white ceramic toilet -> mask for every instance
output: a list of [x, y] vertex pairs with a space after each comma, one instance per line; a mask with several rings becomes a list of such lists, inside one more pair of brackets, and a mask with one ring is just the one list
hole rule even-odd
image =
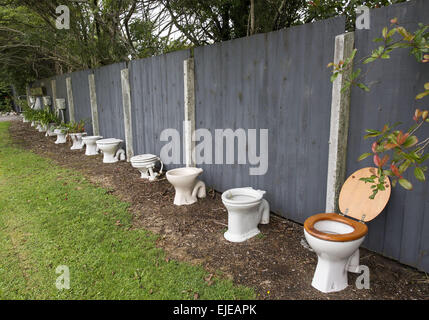
[[39, 123], [36, 129], [40, 132], [46, 132], [47, 130], [47, 126], [42, 124], [43, 123]]
[[225, 239], [232, 242], [243, 242], [259, 234], [258, 224], [269, 224], [270, 209], [269, 204], [263, 197], [266, 191], [256, 190], [250, 187], [246, 188], [236, 188], [225, 191], [222, 195], [222, 201], [228, 211], [228, 229], [224, 234]]
[[372, 220], [382, 212], [390, 198], [391, 188], [389, 179], [385, 177], [385, 190], [378, 193], [373, 200], [369, 199], [372, 193], [371, 184], [360, 180], [377, 174], [377, 168], [365, 168], [357, 171], [348, 178], [342, 188], [339, 197], [339, 208], [342, 214], [332, 213], [322, 213], [309, 217], [304, 224], [304, 235], [309, 245], [316, 253], [318, 257], [318, 262], [312, 282], [312, 286], [322, 292], [326, 293], [340, 291], [347, 287], [347, 272], [359, 272], [359, 247], [363, 241], [368, 231], [365, 222]]
[[[150, 181], [154, 181], [162, 172], [163, 168], [163, 163], [158, 156], [151, 154], [145, 154], [141, 155], [133, 156], [130, 160], [132, 166], [140, 171], [142, 179], [146, 179]], [[154, 172], [154, 169], [159, 162], [161, 165], [159, 172]]]
[[197, 198], [204, 198], [206, 195], [205, 183], [196, 178], [204, 171], [200, 168], [190, 167], [184, 167], [167, 171], [166, 176], [167, 180], [175, 187], [175, 192], [174, 205], [188, 205], [196, 202]]
[[86, 148], [85, 155], [90, 156], [99, 154], [99, 150], [97, 146], [96, 141], [97, 141], [104, 138], [101, 136], [86, 136], [82, 137], [82, 144], [86, 146]]
[[47, 130], [45, 136], [55, 136], [56, 134], [55, 135], [54, 131], [56, 124], [54, 123], [50, 123], [52, 124], [47, 125]]
[[110, 138], [106, 139], [101, 139], [96, 141], [97, 146], [99, 150], [103, 153], [103, 163], [114, 163], [120, 160], [124, 160], [126, 159], [125, 152], [124, 150], [119, 148], [120, 144], [124, 141], [123, 140], [114, 138]]
[[71, 138], [73, 143], [71, 148], [69, 149], [74, 150], [78, 150], [82, 149], [84, 145], [83, 142], [82, 138], [87, 134], [85, 133], [70, 133], [69, 135]]
[[55, 129], [54, 132], [55, 135], [56, 133], [57, 138], [55, 142], [55, 144], [63, 144], [67, 142], [66, 138], [67, 136], [67, 130], [65, 129]]

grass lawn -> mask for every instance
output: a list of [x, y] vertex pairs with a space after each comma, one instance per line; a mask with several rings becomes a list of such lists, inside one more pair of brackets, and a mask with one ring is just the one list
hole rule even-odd
[[[155, 246], [157, 236], [145, 230], [129, 230], [132, 215], [127, 211], [128, 204], [120, 201], [101, 188], [94, 187], [80, 174], [58, 167], [51, 161], [12, 145], [8, 135], [9, 122], [0, 123], [0, 299], [195, 299], [251, 299], [256, 296], [252, 289], [234, 285], [229, 281], [215, 276], [212, 284], [206, 281], [208, 274], [203, 268], [166, 259], [163, 251]], [[61, 274], [56, 272], [57, 266], [68, 266], [70, 273], [70, 289], [57, 290], [56, 281]]]

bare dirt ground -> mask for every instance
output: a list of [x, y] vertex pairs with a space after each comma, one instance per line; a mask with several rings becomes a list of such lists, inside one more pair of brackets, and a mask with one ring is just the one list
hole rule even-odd
[[40, 155], [54, 160], [58, 165], [79, 170], [95, 184], [103, 187], [122, 200], [129, 202], [134, 221], [134, 228], [144, 228], [159, 235], [158, 246], [165, 250], [169, 258], [201, 265], [216, 276], [224, 275], [237, 283], [255, 288], [259, 299], [429, 299], [429, 279], [426, 274], [364, 249], [361, 250], [361, 264], [368, 266], [370, 270], [370, 289], [357, 289], [355, 285], [357, 274], [349, 273], [349, 287], [341, 292], [324, 294], [313, 288], [311, 282], [318, 258], [314, 253], [303, 247], [302, 242], [304, 238], [302, 225], [271, 215], [270, 225], [260, 225], [262, 234], [242, 243], [230, 243], [222, 237], [227, 228], [227, 212], [221, 201], [219, 193], [209, 189], [207, 197], [190, 206], [173, 206], [174, 188], [164, 179], [153, 183], [140, 179], [140, 173], [127, 162], [120, 162], [113, 164], [102, 164], [102, 155], [90, 157], [85, 156], [83, 151], [72, 151], [69, 144], [58, 145], [54, 144], [54, 137], [46, 137], [27, 124], [16, 121], [10, 126], [10, 133], [15, 143]]

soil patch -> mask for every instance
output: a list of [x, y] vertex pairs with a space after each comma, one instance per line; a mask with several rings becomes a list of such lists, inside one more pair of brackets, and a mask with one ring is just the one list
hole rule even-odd
[[60, 166], [77, 169], [95, 184], [103, 187], [122, 200], [130, 203], [133, 216], [133, 228], [144, 228], [159, 235], [158, 246], [165, 250], [169, 258], [202, 265], [210, 272], [218, 276], [225, 276], [237, 283], [255, 288], [259, 299], [429, 299], [429, 277], [423, 273], [365, 249], [361, 249], [361, 263], [369, 267], [370, 273], [370, 289], [357, 289], [355, 282], [359, 275], [349, 273], [349, 287], [338, 293], [324, 294], [313, 288], [311, 283], [317, 260], [315, 253], [305, 248], [303, 226], [272, 214], [269, 225], [260, 225], [261, 234], [243, 243], [234, 244], [225, 240], [223, 234], [227, 228], [227, 212], [221, 201], [220, 194], [210, 189], [207, 197], [192, 205], [178, 207], [173, 204], [174, 189], [165, 178], [155, 182], [149, 182], [140, 178], [140, 173], [127, 162], [120, 162], [113, 164], [102, 164], [102, 155], [89, 157], [84, 155], [83, 151], [70, 150], [71, 144], [55, 145], [55, 137], [46, 137], [26, 123], [14, 121], [10, 127], [10, 134], [15, 143], [40, 155], [52, 159]]

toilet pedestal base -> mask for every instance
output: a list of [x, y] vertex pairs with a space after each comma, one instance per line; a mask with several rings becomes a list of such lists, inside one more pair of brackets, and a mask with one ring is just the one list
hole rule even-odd
[[98, 155], [99, 153], [95, 141], [94, 143], [90, 143], [88, 142], [84, 145], [86, 145], [86, 148], [85, 155], [88, 156]]
[[66, 134], [62, 133], [57, 133], [57, 141], [56, 139], [55, 144], [63, 144], [67, 142], [66, 138]]
[[228, 231], [224, 233], [224, 238], [229, 241], [232, 242], [243, 242], [259, 234], [260, 232], [261, 231], [257, 228], [255, 228], [244, 234], [234, 234], [229, 231]]
[[337, 261], [328, 260], [324, 257], [318, 256], [318, 261], [315, 273], [313, 278], [312, 285], [313, 287], [322, 292], [325, 293], [335, 292], [343, 290], [348, 286], [346, 264], [347, 266], [348, 259], [342, 260], [335, 260]]
[[206, 197], [206, 193], [205, 186], [204, 182], [197, 180], [196, 184], [191, 188], [181, 187], [183, 188], [176, 187], [174, 200], [174, 204], [179, 206], [182, 205], [189, 205], [194, 203], [198, 201], [198, 198], [204, 198]]
[[347, 268], [346, 266], [348, 272], [356, 273], [360, 273], [361, 272], [359, 266], [359, 257], [360, 259], [359, 249], [355, 251], [355, 252], [350, 258], [348, 261], [347, 266]]

